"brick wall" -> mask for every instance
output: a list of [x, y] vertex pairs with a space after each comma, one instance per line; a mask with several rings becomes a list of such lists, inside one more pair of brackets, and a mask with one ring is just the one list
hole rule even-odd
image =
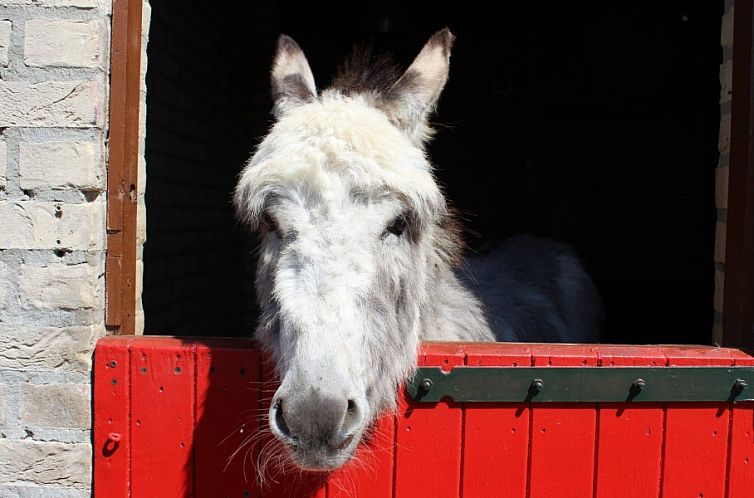
[[717, 219], [715, 235], [715, 249], [714, 253], [715, 275], [714, 310], [713, 343], [722, 344], [722, 323], [725, 252], [727, 209], [728, 177], [730, 153], [732, 75], [733, 17], [733, 0], [725, 0], [725, 12], [722, 19], [721, 40], [723, 56], [720, 68], [720, 112], [721, 116], [719, 136], [719, 145], [720, 157], [716, 173], [716, 188], [715, 200], [717, 212]]
[[106, 0], [3, 0], [0, 4], [0, 208], [0, 497], [89, 497], [91, 469], [90, 421], [90, 384], [91, 352], [97, 337], [104, 335], [104, 283], [107, 85], [111, 4]]

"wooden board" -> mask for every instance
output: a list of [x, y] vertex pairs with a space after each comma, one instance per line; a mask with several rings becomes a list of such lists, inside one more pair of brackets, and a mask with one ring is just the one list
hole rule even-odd
[[[434, 404], [413, 403], [407, 400], [404, 393], [401, 397], [397, 427], [396, 445], [395, 496], [407, 497], [430, 496], [436, 498], [459, 497], [463, 416], [461, 405], [447, 400]], [[464, 365], [465, 357], [462, 344], [437, 343], [424, 345], [419, 354], [419, 366], [439, 366], [448, 371], [454, 367]]]
[[[673, 403], [667, 405], [666, 412], [662, 492], [664, 496], [686, 496], [710, 498], [722, 498], [725, 493], [730, 412], [727, 404], [713, 403]], [[663, 350], [671, 366], [720, 366], [733, 365], [733, 360], [728, 350], [711, 348], [704, 350], [686, 347], [667, 347]]]
[[[730, 446], [728, 460], [726, 498], [754, 498], [754, 402], [748, 402], [734, 405], [731, 411], [731, 420], [729, 442]], [[754, 366], [754, 358], [739, 351], [732, 350], [733, 364], [743, 366]]]
[[193, 485], [194, 471], [192, 455], [193, 448], [195, 359], [192, 345], [168, 344], [158, 348], [137, 344], [131, 348], [131, 366], [130, 370], [131, 384], [131, 476], [132, 496], [142, 498], [181, 498], [193, 496]]
[[94, 357], [93, 400], [95, 409], [93, 429], [94, 487], [94, 495], [99, 497], [126, 498], [130, 496], [130, 452], [131, 448], [130, 431], [130, 381], [129, 350], [120, 343], [104, 343], [97, 347]]
[[[595, 469], [595, 498], [627, 498], [659, 496], [659, 488], [661, 480], [663, 431], [664, 425], [664, 408], [662, 403], [648, 403], [637, 406], [624, 403], [599, 403], [598, 423], [597, 462]], [[663, 366], [668, 362], [660, 347], [647, 347], [603, 346], [597, 348], [600, 366]]]
[[[462, 465], [462, 496], [478, 496], [508, 498], [526, 498], [526, 477], [529, 453], [529, 433], [530, 411], [528, 403], [469, 403], [465, 405], [463, 461], [471, 463]], [[530, 366], [532, 361], [531, 349], [527, 346], [513, 346], [501, 352], [497, 344], [470, 344], [465, 347], [467, 366]]]
[[[697, 497], [754, 498], [754, 403], [658, 403], [641, 405], [578, 403], [414, 403], [401, 396], [397, 414], [379, 419], [372, 438], [360, 454], [361, 464], [350, 465], [331, 474], [306, 473], [290, 467], [282, 472], [269, 471], [266, 486], [257, 486], [259, 446], [265, 443], [266, 413], [278, 383], [249, 340], [146, 338], [105, 338], [98, 343], [94, 363], [94, 498], [228, 498], [232, 497], [361, 498], [514, 497]], [[701, 366], [754, 365], [754, 357], [734, 349], [669, 346], [603, 346], [429, 343], [421, 348], [418, 364], [449, 369], [459, 366], [581, 366], [594, 369], [615, 366]], [[261, 443], [244, 445], [250, 431]]]
[[[528, 478], [529, 498], [583, 498], [592, 494], [593, 488], [596, 421], [597, 411], [594, 403], [567, 404], [555, 403], [535, 404], [532, 410], [530, 437], [530, 460]], [[549, 345], [532, 346], [533, 366], [597, 366], [598, 357], [594, 349], [588, 346], [571, 346], [567, 348]]]
[[[259, 400], [261, 371], [258, 351], [248, 351], [226, 348], [213, 348], [201, 344], [196, 351], [196, 402], [193, 459], [196, 468], [202, 470], [194, 476], [196, 498], [215, 498], [256, 497], [260, 496], [257, 484], [256, 468], [257, 444], [259, 440]], [[218, 481], [226, 483], [220, 493], [217, 488]]]

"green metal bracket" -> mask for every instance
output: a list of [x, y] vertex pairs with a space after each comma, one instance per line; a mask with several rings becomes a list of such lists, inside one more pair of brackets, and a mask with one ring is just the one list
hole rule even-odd
[[407, 383], [407, 392], [414, 401], [434, 403], [448, 397], [456, 402], [728, 402], [754, 401], [754, 380], [754, 367], [456, 367], [447, 373], [438, 367], [419, 367]]

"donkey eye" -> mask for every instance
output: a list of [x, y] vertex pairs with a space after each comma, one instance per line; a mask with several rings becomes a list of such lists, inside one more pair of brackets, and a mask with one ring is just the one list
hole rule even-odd
[[266, 211], [262, 213], [261, 222], [267, 231], [272, 232], [277, 231], [277, 225], [273, 217]]
[[392, 234], [397, 236], [401, 236], [405, 230], [407, 226], [407, 214], [403, 213], [398, 216], [388, 225], [383, 234], [383, 238], [389, 234]]

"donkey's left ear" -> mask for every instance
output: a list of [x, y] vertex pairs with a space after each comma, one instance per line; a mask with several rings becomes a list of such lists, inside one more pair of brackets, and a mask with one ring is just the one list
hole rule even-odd
[[455, 37], [447, 27], [432, 35], [421, 51], [406, 71], [380, 101], [379, 106], [396, 126], [403, 130], [415, 144], [421, 146], [432, 135], [427, 120], [433, 110], [448, 79], [450, 54]]
[[276, 118], [280, 118], [283, 113], [289, 109], [316, 99], [317, 92], [312, 71], [302, 49], [292, 38], [284, 34], [279, 37], [271, 74], [272, 95], [274, 103], [273, 113]]

